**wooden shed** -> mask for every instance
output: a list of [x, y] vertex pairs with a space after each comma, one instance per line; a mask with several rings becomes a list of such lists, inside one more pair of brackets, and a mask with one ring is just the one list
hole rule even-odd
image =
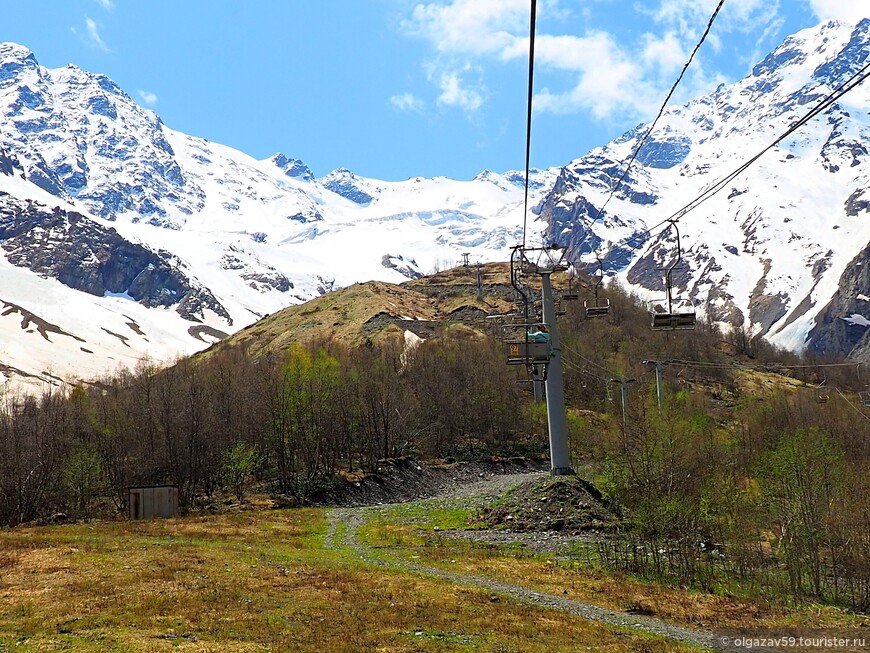
[[169, 486], [151, 486], [129, 487], [128, 492], [128, 515], [131, 520], [155, 518], [170, 518], [178, 515], [178, 486], [171, 485]]

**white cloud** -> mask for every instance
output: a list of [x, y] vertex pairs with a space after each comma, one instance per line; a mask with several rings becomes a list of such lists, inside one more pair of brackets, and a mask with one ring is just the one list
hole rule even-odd
[[152, 92], [142, 90], [138, 90], [138, 94], [144, 103], [150, 106], [155, 105], [158, 101], [158, 96]]
[[[553, 82], [552, 73], [546, 78], [552, 85], [536, 93], [535, 110], [556, 113], [587, 111], [600, 120], [622, 122], [647, 118], [655, 112], [698, 40], [719, 0], [636, 0], [631, 9], [652, 19], [647, 21], [648, 32], [621, 44], [608, 32], [589, 28], [579, 34], [553, 34], [553, 25], [565, 24], [566, 29], [577, 22], [577, 11], [572, 16], [563, 0], [540, 0], [536, 60], [545, 73], [561, 72], [562, 82]], [[436, 54], [428, 64], [429, 78], [440, 90], [439, 103], [472, 111], [482, 108], [486, 95], [483, 84], [484, 72], [480, 72], [476, 90], [465, 78], [467, 69], [481, 70], [483, 66], [520, 60], [528, 57], [529, 0], [430, 0], [417, 4], [408, 20], [401, 23], [404, 30], [431, 43]], [[778, 0], [729, 0], [725, 5], [701, 53], [696, 57], [674, 101], [710, 91], [724, 76], [704, 67], [711, 51], [718, 52], [722, 46], [720, 35], [733, 32], [752, 36], [764, 31], [754, 48], [762, 52], [767, 39], [773, 38], [781, 25]], [[578, 13], [588, 12], [590, 5], [585, 2]], [[551, 33], [540, 29], [545, 24]]]
[[[641, 10], [652, 16], [656, 22], [665, 24], [673, 29], [677, 29], [682, 36], [697, 39], [706, 26], [713, 11], [720, 0], [661, 0], [655, 9]], [[775, 19], [779, 12], [779, 0], [727, 0], [716, 21], [716, 32], [751, 32]], [[830, 0], [835, 3], [840, 0]]]
[[643, 50], [642, 55], [646, 65], [652, 68], [657, 68], [660, 75], [673, 78], [675, 73], [681, 69], [689, 55], [686, 47], [680, 40], [675, 32], [669, 31], [662, 35], [645, 34], [643, 38]]
[[809, 5], [818, 18], [822, 20], [833, 19], [848, 23], [856, 23], [862, 19], [870, 17], [870, 6], [868, 6], [867, 0], [809, 0]]
[[[439, 88], [438, 105], [458, 107], [469, 113], [475, 112], [483, 106], [487, 90], [481, 84], [474, 85], [467, 80], [467, 73], [472, 69], [471, 62], [484, 57], [505, 58], [518, 40], [516, 33], [528, 32], [529, 0], [452, 0], [448, 3], [436, 2], [416, 5], [409, 19], [401, 23], [404, 31], [430, 42], [437, 53], [435, 59], [425, 64], [429, 79]], [[546, 4], [555, 5], [556, 0], [545, 0]]]
[[115, 6], [113, 0], [95, 0], [101, 7], [107, 11], [112, 11]]
[[648, 83], [643, 81], [644, 73], [639, 61], [634, 60], [616, 44], [610, 35], [604, 32], [597, 32], [584, 37], [561, 36], [557, 37], [539, 37], [536, 57], [541, 63], [559, 69], [579, 73], [569, 91], [555, 92], [545, 88], [535, 96], [535, 110], [561, 114], [571, 113], [580, 109], [589, 110], [596, 118], [605, 119], [616, 111], [642, 115], [651, 109], [653, 94]]
[[86, 16], [85, 23], [86, 30], [84, 34], [80, 34], [78, 30], [72, 26], [71, 31], [75, 34], [79, 35], [85, 43], [101, 51], [106, 53], [110, 52], [110, 49], [100, 36], [96, 22]]
[[410, 33], [430, 40], [439, 52], [455, 54], [477, 54], [494, 53], [513, 43], [513, 34], [523, 28], [528, 29], [529, 9], [529, 0], [454, 0], [446, 5], [437, 3], [419, 4], [414, 8], [411, 18], [402, 23], [403, 28]]
[[[588, 110], [598, 118], [641, 118], [653, 110], [673, 76], [685, 61], [688, 51], [688, 18], [684, 28], [673, 23], [680, 15], [678, 8], [700, 4], [715, 6], [716, 0], [663, 0], [654, 15], [656, 20], [669, 22], [662, 34], [645, 34], [639, 45], [621, 46], [607, 32], [590, 30], [581, 36], [538, 33], [536, 40], [536, 60], [542, 67], [570, 73], [567, 88], [542, 90], [536, 95], [536, 110], [560, 113]], [[408, 32], [429, 41], [438, 53], [435, 61], [428, 64], [430, 78], [440, 89], [439, 105], [461, 106], [470, 113], [482, 107], [486, 94], [481, 83], [479, 89], [473, 89], [464, 78], [463, 71], [483, 60], [507, 62], [528, 57], [529, 1], [525, 0], [444, 0], [417, 5], [403, 27]], [[538, 15], [553, 21], [568, 15], [556, 0], [541, 0]], [[762, 3], [770, 0], [731, 0], [736, 3]]]
[[474, 112], [482, 106], [484, 101], [482, 93], [475, 89], [463, 86], [463, 82], [457, 72], [445, 73], [440, 76], [439, 84], [441, 92], [438, 98], [438, 103], [447, 106], [453, 106], [461, 108], [468, 112]]
[[393, 107], [401, 111], [422, 111], [424, 108], [424, 102], [411, 93], [407, 92], [406, 93], [398, 94], [390, 97], [390, 102]]

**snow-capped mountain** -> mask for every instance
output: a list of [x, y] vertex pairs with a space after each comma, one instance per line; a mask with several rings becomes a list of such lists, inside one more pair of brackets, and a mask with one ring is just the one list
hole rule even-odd
[[[0, 365], [7, 376], [40, 380], [85, 378], [131, 364], [144, 355], [160, 360], [201, 349], [217, 338], [290, 304], [298, 303], [341, 286], [372, 279], [399, 282], [457, 262], [465, 251], [475, 260], [505, 260], [522, 224], [522, 175], [486, 173], [471, 181], [414, 178], [399, 183], [365, 179], [341, 168], [318, 180], [303, 162], [278, 154], [260, 162], [234, 149], [168, 129], [156, 114], [139, 106], [109, 78], [70, 66], [55, 70], [44, 69], [26, 47], [0, 43], [0, 299], [6, 307], [1, 323]], [[533, 197], [536, 203], [552, 185], [559, 170], [535, 171]], [[37, 319], [56, 330], [34, 328]]]
[[[304, 162], [279, 153], [259, 161], [231, 148], [173, 131], [107, 78], [74, 67], [48, 70], [23, 46], [0, 43], [0, 303], [0, 371], [9, 379], [43, 382], [93, 376], [147, 356], [160, 360], [191, 352], [278, 309], [362, 280], [401, 281], [456, 262], [465, 251], [475, 260], [504, 260], [521, 235], [523, 174], [485, 171], [470, 181], [416, 178], [399, 182], [373, 181], [341, 168], [318, 180]], [[725, 190], [679, 221], [684, 261], [673, 277], [678, 298], [689, 298], [711, 318], [794, 349], [808, 346], [823, 354], [868, 357], [870, 205], [870, 89], [861, 86], [763, 158]], [[831, 23], [793, 35], [741, 81], [665, 113], [614, 199], [597, 215], [647, 127], [643, 125], [559, 170], [535, 171], [530, 181], [538, 221], [531, 224], [544, 241], [567, 244], [572, 260], [590, 263], [601, 255], [608, 273], [652, 299], [662, 294], [661, 269], [673, 261], [676, 242], [673, 228], [644, 234], [775, 139], [827, 93], [870, 60], [870, 19], [854, 26]]]
[[[810, 348], [823, 355], [870, 357], [867, 336], [870, 323], [870, 275], [867, 271], [870, 235], [870, 86], [862, 85], [764, 156], [723, 191], [678, 221], [684, 262], [673, 276], [676, 297], [690, 299], [713, 320], [738, 327], [792, 349]], [[588, 262], [601, 255], [609, 272], [650, 299], [664, 296], [662, 271], [676, 259], [676, 236], [673, 227], [643, 232], [662, 222], [775, 140], [812, 107], [870, 61], [870, 18], [855, 26], [830, 23], [792, 35], [739, 82], [665, 113], [623, 185], [601, 215], [597, 214], [623, 170], [622, 165], [648, 129], [644, 125], [564, 167], [541, 212], [549, 225], [547, 238], [568, 244], [573, 258]]]

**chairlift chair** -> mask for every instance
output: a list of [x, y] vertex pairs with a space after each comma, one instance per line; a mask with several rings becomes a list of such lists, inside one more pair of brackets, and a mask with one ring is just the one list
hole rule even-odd
[[532, 330], [537, 328], [539, 324], [516, 323], [518, 324], [505, 325], [505, 331], [516, 330], [522, 330], [522, 337], [515, 334], [505, 338], [504, 342], [506, 361], [508, 365], [524, 365], [531, 368], [537, 365], [548, 365], [552, 354], [549, 339], [540, 339]]
[[603, 263], [600, 256], [596, 255], [599, 269], [599, 274], [596, 278], [596, 282], [593, 288], [593, 293], [594, 297], [590, 305], [590, 301], [584, 301], [585, 312], [587, 317], [605, 317], [609, 315], [610, 301], [605, 298], [599, 298], [599, 288], [603, 281], [604, 276], [603, 271]]
[[566, 301], [575, 301], [579, 299], [579, 294], [574, 287], [574, 280], [576, 273], [575, 267], [572, 263], [567, 272], [568, 276], [568, 289], [562, 293], [562, 298]]
[[506, 361], [508, 365], [547, 365], [550, 361], [550, 348], [548, 343], [544, 342], [538, 342], [519, 339], [505, 340], [505, 344]]
[[690, 330], [696, 327], [696, 314], [695, 309], [691, 301], [685, 299], [675, 300], [672, 295], [673, 290], [671, 276], [673, 271], [682, 260], [679, 230], [675, 220], [669, 221], [676, 232], [677, 250], [676, 260], [668, 267], [665, 276], [666, 299], [649, 302], [649, 310], [651, 317], [651, 329], [663, 331], [680, 330]]
[[654, 301], [649, 303], [649, 310], [651, 318], [651, 329], [663, 331], [674, 330], [693, 330], [696, 326], [696, 313], [694, 307], [687, 300], [676, 301], [672, 299], [667, 302], [667, 310], [661, 301]]
[[[536, 341], [531, 335], [531, 329], [536, 328], [539, 322], [530, 323], [534, 309], [534, 299], [531, 289], [522, 285], [518, 277], [524, 259], [521, 246], [517, 246], [513, 250], [511, 256], [511, 284], [516, 291], [521, 304], [520, 312], [523, 317], [523, 322], [505, 325], [504, 329], [506, 334], [504, 341], [506, 361], [508, 365], [525, 365], [530, 373], [538, 365], [542, 365], [546, 374], [546, 366], [550, 361], [551, 350], [549, 341]], [[512, 330], [516, 333], [509, 336], [506, 333]], [[521, 331], [521, 335], [517, 335], [516, 331]]]
[[584, 306], [587, 317], [605, 317], [609, 315], [610, 304], [609, 299], [604, 299], [600, 300], [594, 300], [594, 303], [590, 305], [588, 301], [584, 302]]
[[861, 401], [863, 406], [867, 406], [870, 407], [870, 392], [866, 391], [859, 392], [859, 397]]

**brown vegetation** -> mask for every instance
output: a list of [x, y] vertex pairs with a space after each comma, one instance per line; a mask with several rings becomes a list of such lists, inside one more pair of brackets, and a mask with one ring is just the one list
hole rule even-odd
[[434, 579], [361, 565], [355, 557], [322, 548], [326, 523], [320, 510], [292, 510], [146, 522], [121, 522], [112, 524], [55, 526], [0, 532], [0, 549], [20, 552], [15, 563], [0, 567], [0, 649], [23, 651], [131, 652], [180, 651], [198, 652], [305, 651], [332, 653], [437, 651], [474, 649], [494, 653], [568, 652], [590, 648], [615, 653], [689, 651], [689, 647], [638, 634], [614, 631], [600, 624], [550, 610], [491, 597], [491, 593], [450, 584]]
[[[175, 483], [184, 507], [202, 506], [224, 491], [242, 498], [252, 484], [300, 503], [338, 481], [341, 472], [372, 469], [380, 459], [404, 455], [469, 457], [543, 450], [547, 418], [513, 370], [504, 365], [495, 323], [472, 311], [456, 320], [442, 306], [487, 307], [475, 298], [472, 268], [427, 287], [417, 280], [411, 290], [359, 285], [271, 317], [203, 355], [160, 370], [145, 361], [135, 370], [68, 392], [47, 392], [41, 397], [7, 397], [0, 415], [0, 523], [8, 525], [47, 519], [60, 512], [77, 519], [99, 514], [107, 499], [124, 512], [128, 485]], [[694, 332], [652, 333], [636, 299], [612, 287], [607, 319], [589, 320], [575, 303], [561, 323], [573, 460], [596, 470], [596, 484], [628, 517], [620, 537], [602, 544], [598, 556], [606, 567], [657, 578], [668, 578], [709, 590], [744, 588], [771, 596], [830, 601], [864, 611], [870, 609], [870, 511], [866, 471], [870, 454], [870, 418], [854, 400], [861, 367], [824, 367], [775, 350], [739, 331], [726, 336], [703, 322]], [[664, 405], [657, 408], [652, 370], [643, 360], [666, 360]], [[612, 378], [635, 378], [625, 416], [612, 396]], [[410, 322], [425, 323], [427, 339], [416, 347], [405, 347], [403, 328]], [[503, 306], [507, 292], [495, 269], [489, 304]]]

